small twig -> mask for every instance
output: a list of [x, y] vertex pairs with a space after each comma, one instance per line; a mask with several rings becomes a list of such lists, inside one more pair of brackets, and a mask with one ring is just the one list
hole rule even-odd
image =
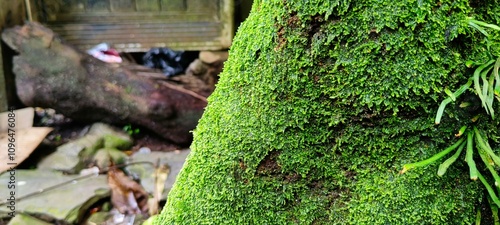
[[140, 72], [136, 72], [137, 74], [137, 75], [146, 77], [154, 79], [164, 80], [168, 80], [168, 76], [167, 78], [164, 74], [161, 73], [151, 72], [138, 71]]
[[31, 7], [30, 0], [25, 0], [26, 8], [28, 17], [28, 21], [31, 22], [33, 21]]
[[135, 60], [131, 54], [127, 52], [123, 52], [119, 54], [124, 56], [123, 57], [127, 59], [127, 60], [133, 64], [137, 64], [136, 60]]
[[208, 102], [206, 97], [202, 96], [203, 95], [198, 94], [195, 92], [178, 86], [170, 84], [166, 82], [162, 82], [162, 84], [163, 84], [169, 88], [179, 91], [192, 96], [201, 100], [205, 102]]
[[107, 168], [102, 171], [104, 172], [108, 172], [109, 170], [109, 169], [117, 167], [119, 168], [120, 167], [126, 167], [131, 165], [140, 164], [148, 164], [154, 167], [154, 163], [147, 161], [139, 161], [135, 162], [130, 162], [126, 163], [118, 164], [112, 166], [108, 166]]
[[180, 92], [190, 95], [201, 100], [205, 102], [207, 102], [207, 98], [195, 92], [182, 87], [181, 87], [168, 83], [168, 77], [167, 77], [162, 74], [154, 72], [145, 72], [139, 71], [141, 72], [136, 72], [137, 75], [148, 77], [152, 79], [155, 79], [165, 81], [161, 83], [170, 88]]
[[[80, 180], [88, 178], [93, 176], [97, 176], [97, 174], [93, 173], [91, 174], [90, 174], [78, 177], [74, 179], [51, 186], [50, 186], [46, 188], [39, 189], [38, 191], [27, 194], [16, 199], [17, 202], [27, 198], [35, 196], [41, 194], [41, 193], [56, 189], [66, 185], [78, 182]], [[9, 202], [7, 201], [2, 201], [0, 204], [0, 206], [5, 205]]]
[[[50, 186], [46, 188], [39, 189], [39, 190], [35, 192], [29, 193], [23, 196], [17, 198], [16, 201], [20, 201], [24, 199], [32, 197], [43, 193], [49, 191], [59, 188], [66, 185], [75, 183], [81, 180], [92, 177], [92, 176], [96, 176], [99, 174], [95, 173], [91, 173], [93, 174], [89, 174], [78, 177], [67, 181]], [[147, 161], [139, 161], [137, 162], [133, 162], [121, 164], [110, 166], [105, 169], [101, 171], [101, 173], [105, 173], [109, 171], [111, 168], [116, 167], [121, 167], [128, 166], [136, 164], [149, 164], [153, 166], [155, 165], [151, 162]], [[8, 204], [9, 201], [5, 201], [0, 202], [0, 206]]]
[[[155, 167], [154, 185], [154, 191], [153, 196], [155, 203], [155, 204], [159, 204], [159, 200], [158, 191], [159, 193], [157, 182], [158, 184], [158, 180], [159, 172], [158, 168], [160, 168], [160, 158], [158, 158]], [[159, 212], [155, 212], [153, 213], [157, 213]]]

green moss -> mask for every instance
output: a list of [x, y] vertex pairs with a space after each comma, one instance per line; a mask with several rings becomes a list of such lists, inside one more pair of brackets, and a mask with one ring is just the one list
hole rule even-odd
[[122, 150], [130, 148], [132, 145], [133, 144], [131, 139], [128, 135], [119, 133], [115, 133], [117, 134], [108, 134], [103, 136], [104, 143], [104, 147], [107, 148], [111, 148], [122, 149]]
[[[434, 125], [433, 120], [440, 101], [445, 98], [444, 88], [456, 89], [468, 79], [470, 71], [465, 65], [466, 60], [483, 61], [487, 59], [481, 35], [474, 31], [464, 22], [467, 16], [475, 16], [492, 23], [498, 23], [498, 16], [490, 14], [499, 11], [499, 6], [492, 1], [482, 1], [480, 5], [469, 6], [468, 1], [310, 1], [255, 1], [251, 15], [239, 29], [216, 90], [209, 99], [209, 104], [194, 134], [193, 150], [169, 196], [166, 207], [155, 223], [164, 224], [471, 224], [476, 214], [476, 207], [484, 192], [479, 183], [468, 180], [467, 166], [462, 162], [452, 166], [444, 177], [436, 176], [437, 164], [402, 175], [397, 174], [404, 164], [428, 158], [456, 141], [453, 135], [473, 113], [449, 106], [439, 126]], [[480, 122], [498, 147], [498, 122], [486, 118]]]

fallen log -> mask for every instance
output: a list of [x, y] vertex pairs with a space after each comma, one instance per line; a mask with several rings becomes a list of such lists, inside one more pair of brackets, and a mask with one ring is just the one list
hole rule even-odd
[[177, 144], [188, 144], [193, 139], [190, 131], [194, 129], [206, 105], [206, 99], [187, 90], [162, 84], [154, 79], [139, 75], [121, 65], [104, 63], [64, 43], [54, 32], [38, 23], [28, 23], [24, 26], [7, 29], [2, 33], [2, 39], [13, 49], [20, 53], [13, 60], [17, 94], [22, 102], [27, 106], [51, 108], [74, 120], [91, 122], [96, 121], [119, 124], [130, 123], [144, 127]]

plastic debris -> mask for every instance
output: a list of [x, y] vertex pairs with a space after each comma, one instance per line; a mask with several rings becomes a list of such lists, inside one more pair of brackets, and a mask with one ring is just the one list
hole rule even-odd
[[167, 76], [172, 76], [180, 74], [184, 72], [191, 62], [198, 57], [198, 52], [193, 52], [175, 51], [168, 48], [151, 48], [143, 57], [143, 65], [150, 68], [154, 68], [159, 69]]
[[147, 154], [151, 153], [151, 149], [148, 147], [141, 147], [137, 152], [137, 153], [142, 154]]
[[102, 43], [95, 46], [91, 49], [87, 51], [87, 53], [100, 60], [109, 63], [120, 63], [122, 62], [122, 58], [120, 56], [118, 51], [114, 49], [113, 49], [106, 43]]

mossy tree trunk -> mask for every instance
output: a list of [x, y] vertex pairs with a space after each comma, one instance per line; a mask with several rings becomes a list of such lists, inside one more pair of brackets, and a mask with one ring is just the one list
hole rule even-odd
[[[263, 0], [255, 2], [250, 16], [239, 29], [219, 83], [195, 132], [191, 153], [171, 192], [166, 207], [155, 224], [472, 224], [484, 195], [484, 189], [479, 183], [470, 180], [466, 163], [461, 160], [453, 165], [443, 177], [436, 176], [437, 163], [399, 175], [399, 171], [404, 164], [428, 158], [456, 141], [454, 134], [469, 121], [470, 116], [482, 110], [461, 110], [458, 106], [448, 106], [440, 125], [434, 125], [434, 117], [440, 103], [446, 96], [444, 88], [455, 89], [466, 82], [472, 71], [464, 63], [469, 60], [480, 62], [488, 59], [482, 35], [469, 27], [465, 21], [468, 16], [495, 24], [500, 24], [500, 6], [497, 1], [318, 1], [302, 1]], [[477, 123], [491, 135], [491, 140], [498, 140], [498, 119], [492, 120], [485, 116]], [[492, 142], [493, 147], [498, 149], [498, 143]], [[477, 98], [470, 94], [464, 98]]]

